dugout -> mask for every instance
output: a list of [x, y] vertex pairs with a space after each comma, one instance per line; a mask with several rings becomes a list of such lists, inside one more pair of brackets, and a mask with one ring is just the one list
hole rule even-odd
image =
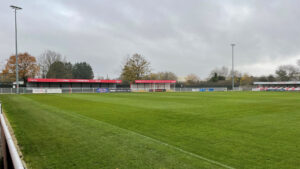
[[168, 91], [175, 90], [175, 86], [176, 80], [135, 80], [135, 83], [130, 85], [130, 87], [132, 91], [141, 92], [163, 92]]
[[121, 81], [123, 80], [105, 80], [85, 79], [43, 79], [29, 78], [28, 77], [26, 86], [28, 87], [35, 88], [116, 88], [116, 85], [123, 82]]

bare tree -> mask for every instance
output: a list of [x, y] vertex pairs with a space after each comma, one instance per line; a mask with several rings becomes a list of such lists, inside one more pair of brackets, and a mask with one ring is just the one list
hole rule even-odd
[[200, 78], [196, 75], [194, 74], [190, 74], [186, 76], [185, 79], [187, 84], [190, 85], [197, 84], [195, 83], [199, 82]]
[[39, 63], [42, 78], [46, 78], [46, 76], [48, 72], [50, 67], [53, 63], [58, 61], [62, 62], [63, 58], [62, 58], [61, 54], [54, 51], [48, 50], [45, 51], [39, 56], [38, 61], [38, 65]]
[[232, 73], [234, 73], [235, 78], [239, 78], [242, 77], [242, 73], [236, 70], [233, 72], [231, 71], [228, 75], [228, 79], [232, 79]]
[[276, 71], [276, 73], [278, 77], [281, 81], [296, 80], [298, 80], [298, 76], [299, 70], [296, 66], [290, 65], [282, 65], [281, 67], [280, 65]]
[[220, 80], [225, 80], [228, 75], [229, 69], [227, 67], [223, 66], [222, 68], [216, 68], [212, 70], [208, 78], [208, 80], [215, 82], [216, 82]]
[[215, 73], [217, 73], [219, 77], [220, 76], [227, 77], [229, 72], [229, 69], [226, 67], [224, 66], [220, 68], [215, 68], [215, 69], [211, 71], [210, 77], [214, 76]]

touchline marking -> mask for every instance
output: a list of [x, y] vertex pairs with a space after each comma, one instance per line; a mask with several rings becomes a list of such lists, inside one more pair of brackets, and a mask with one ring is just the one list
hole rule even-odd
[[[76, 118], [80, 117], [87, 120], [97, 121], [95, 122], [106, 124], [106, 125], [114, 127], [132, 134], [137, 135], [144, 138], [160, 144], [174, 149], [183, 153], [190, 155], [194, 157], [208, 162], [228, 169], [235, 169], [235, 168], [219, 162], [211, 159], [209, 159], [200, 155], [187, 151], [175, 146], [169, 144], [153, 138], [136, 132], [131, 130], [125, 129], [115, 125], [99, 120], [88, 117], [74, 112], [66, 112], [56, 108], [56, 107], [45, 104], [42, 104], [43, 105], [47, 107], [51, 107], [54, 108], [60, 112], [74, 117]], [[41, 103], [39, 103], [40, 104], [41, 106]]]
[[[235, 168], [219, 162], [214, 160], [209, 159], [200, 155], [187, 151], [173, 145], [171, 145], [167, 143], [161, 141], [148, 136], [146, 136], [144, 135], [131, 130], [125, 129], [115, 125], [95, 119], [89, 117], [76, 113], [75, 114], [82, 117], [86, 119], [92, 120], [108, 125], [119, 129], [133, 134], [137, 135], [146, 139], [148, 139], [152, 141], [163, 145], [174, 149], [184, 153], [200, 159], [216, 165], [229, 169], [235, 169]], [[72, 113], [74, 113], [73, 111]]]
[[108, 125], [111, 125], [126, 131], [140, 136], [153, 141], [166, 146], [177, 150], [186, 154], [188, 154], [192, 156], [203, 160], [216, 165], [226, 168], [231, 169], [235, 169], [235, 168], [221, 163], [217, 161], [209, 159], [199, 155], [182, 149], [173, 145], [171, 145], [167, 143], [161, 141], [153, 138], [151, 137], [146, 136], [136, 132], [122, 128], [119, 127], [111, 124]]

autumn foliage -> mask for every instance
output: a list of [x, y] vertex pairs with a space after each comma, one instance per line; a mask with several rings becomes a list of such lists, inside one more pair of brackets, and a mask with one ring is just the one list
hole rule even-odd
[[135, 54], [130, 57], [127, 58], [126, 62], [123, 66], [121, 76], [122, 80], [133, 83], [135, 80], [139, 80], [143, 79], [148, 75], [151, 73], [150, 66], [150, 62], [143, 56], [139, 54]]
[[[36, 58], [26, 52], [24, 53], [20, 53], [18, 56], [19, 77], [19, 80], [23, 80], [25, 81], [30, 77], [35, 77], [39, 72], [39, 67], [37, 64]], [[11, 80], [15, 81], [16, 79], [16, 59], [15, 55], [12, 55], [8, 60], [3, 71], [2, 70], [3, 75], [4, 75]]]

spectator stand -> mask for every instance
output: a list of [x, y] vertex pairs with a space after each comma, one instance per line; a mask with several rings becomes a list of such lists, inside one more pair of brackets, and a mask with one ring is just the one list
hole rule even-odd
[[175, 86], [176, 80], [135, 80], [135, 83], [130, 85], [130, 88], [132, 92], [164, 92], [175, 91]]

